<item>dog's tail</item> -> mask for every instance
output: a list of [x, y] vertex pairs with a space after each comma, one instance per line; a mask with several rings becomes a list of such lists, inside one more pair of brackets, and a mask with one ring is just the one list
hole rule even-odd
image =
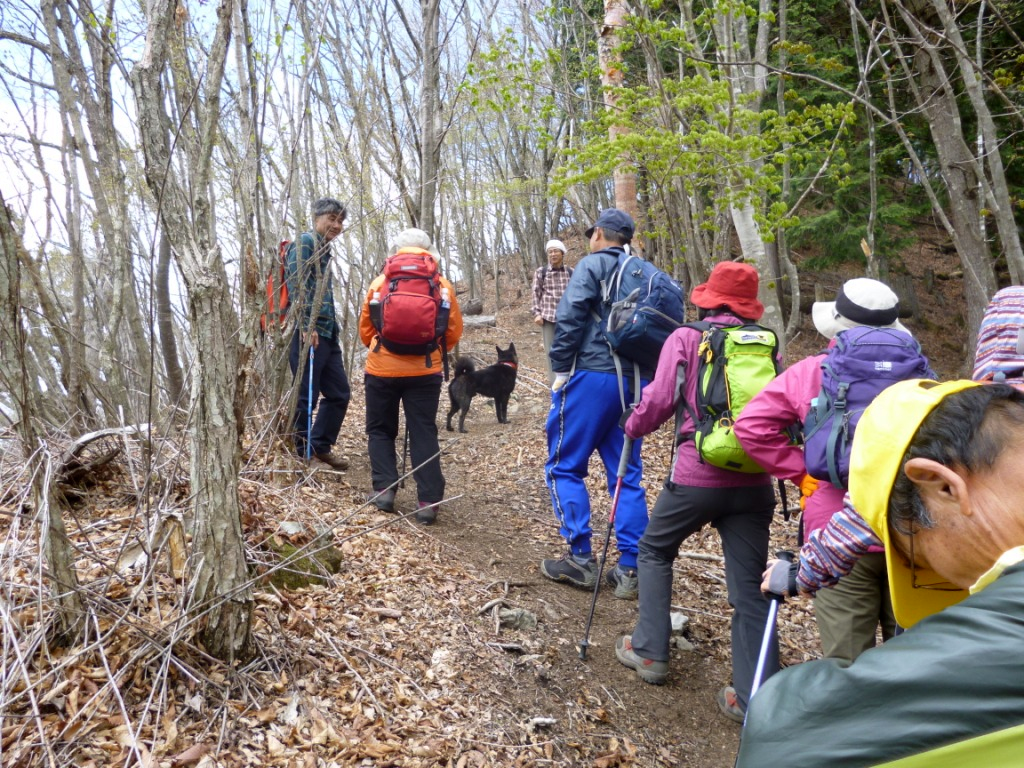
[[474, 362], [470, 357], [462, 356], [457, 359], [454, 368], [454, 377], [458, 377], [475, 371], [476, 370]]

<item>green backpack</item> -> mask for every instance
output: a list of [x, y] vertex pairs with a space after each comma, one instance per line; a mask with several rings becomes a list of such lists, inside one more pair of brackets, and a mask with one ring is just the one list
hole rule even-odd
[[[774, 331], [754, 323], [737, 326], [718, 326], [705, 321], [685, 324], [702, 332], [698, 355], [696, 404], [692, 407], [682, 397], [680, 402], [689, 414], [695, 426], [694, 438], [700, 461], [722, 468], [745, 473], [757, 473], [765, 471], [747, 455], [734, 433], [733, 424], [746, 404], [780, 372], [777, 358], [778, 338]], [[682, 414], [680, 408], [677, 414], [677, 433]], [[691, 437], [685, 434], [680, 440]]]

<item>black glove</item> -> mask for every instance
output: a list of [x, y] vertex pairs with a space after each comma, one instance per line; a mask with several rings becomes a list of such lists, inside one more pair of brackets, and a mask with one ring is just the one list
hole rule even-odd
[[625, 425], [627, 421], [633, 412], [635, 405], [630, 405], [626, 407], [619, 420], [618, 423], [619, 428], [625, 430]]
[[769, 589], [765, 597], [782, 600], [787, 596], [793, 597], [798, 594], [796, 579], [799, 568], [799, 563], [792, 552], [782, 551], [776, 553], [778, 559], [772, 567], [768, 577], [768, 583]]

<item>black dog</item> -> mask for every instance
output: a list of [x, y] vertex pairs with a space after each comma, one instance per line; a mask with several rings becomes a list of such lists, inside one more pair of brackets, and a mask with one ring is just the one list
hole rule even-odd
[[449, 393], [451, 408], [448, 414], [446, 427], [448, 431], [453, 431], [452, 418], [457, 411], [461, 410], [459, 421], [459, 433], [465, 433], [464, 422], [474, 396], [479, 394], [494, 399], [496, 414], [499, 423], [508, 423], [508, 402], [516, 383], [518, 359], [514, 344], [510, 342], [509, 348], [505, 351], [496, 346], [498, 357], [498, 363], [477, 371], [472, 360], [467, 357], [459, 357], [454, 366], [455, 374], [449, 385]]

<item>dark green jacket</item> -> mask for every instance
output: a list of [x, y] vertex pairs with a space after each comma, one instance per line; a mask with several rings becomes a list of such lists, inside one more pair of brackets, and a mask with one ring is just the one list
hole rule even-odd
[[286, 278], [290, 301], [296, 307], [298, 328], [305, 330], [309, 325], [312, 304], [315, 300], [322, 281], [326, 281], [315, 320], [318, 336], [332, 339], [337, 329], [333, 291], [333, 284], [330, 262], [332, 255], [330, 244], [318, 233], [302, 233], [299, 239], [288, 246], [286, 262]]
[[997, 767], [1024, 765], [1024, 563], [1010, 567], [986, 589], [924, 620], [882, 646], [865, 652], [852, 664], [829, 659], [802, 664], [775, 674], [752, 699], [736, 767], [843, 768], [886, 765], [894, 768]]

